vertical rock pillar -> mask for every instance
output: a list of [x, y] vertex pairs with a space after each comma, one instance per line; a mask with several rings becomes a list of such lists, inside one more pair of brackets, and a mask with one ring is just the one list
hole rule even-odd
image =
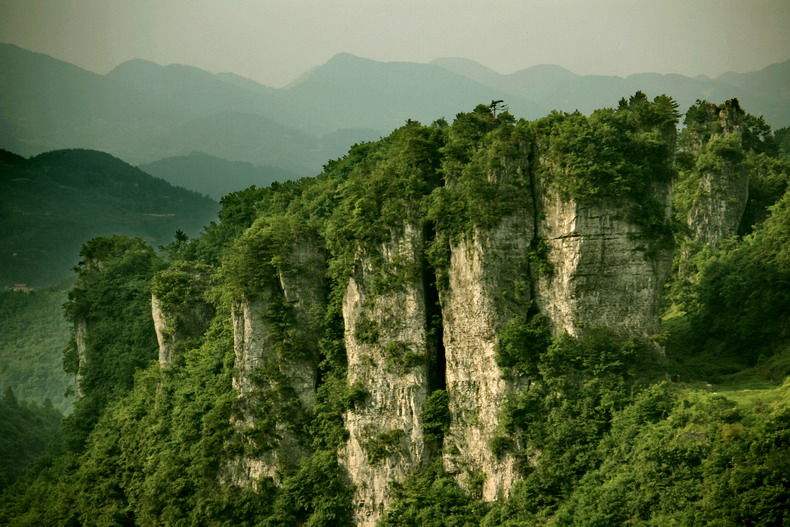
[[268, 276], [263, 287], [252, 296], [242, 296], [233, 305], [231, 314], [233, 331], [236, 372], [232, 383], [239, 396], [241, 411], [234, 424], [241, 433], [253, 432], [247, 443], [253, 453], [243, 456], [230, 465], [230, 480], [238, 485], [256, 485], [261, 478], [270, 478], [276, 483], [296, 467], [304, 454], [309, 440], [302, 430], [315, 403], [318, 345], [322, 315], [325, 309], [325, 256], [319, 243], [310, 236], [293, 239], [285, 251], [282, 265], [265, 267]]
[[474, 234], [451, 248], [448, 289], [442, 293], [444, 340], [446, 359], [446, 380], [452, 418], [450, 428], [444, 440], [444, 464], [448, 472], [456, 474], [460, 482], [468, 487], [476, 479], [482, 481], [482, 498], [488, 502], [506, 496], [517, 477], [517, 470], [514, 459], [509, 455], [497, 457], [490, 446], [497, 433], [502, 407], [518, 382], [508, 377], [497, 361], [498, 333], [514, 317], [525, 318], [530, 302], [529, 249], [532, 238], [531, 206], [527, 202], [521, 213], [506, 218], [495, 228], [488, 230], [475, 229]]
[[421, 230], [407, 223], [402, 232], [394, 233], [391, 240], [380, 248], [380, 259], [362, 253], [358, 259], [356, 272], [349, 281], [343, 301], [343, 309], [349, 385], [363, 389], [367, 395], [366, 400], [347, 412], [345, 419], [349, 437], [341, 458], [356, 488], [354, 499], [356, 525], [374, 526], [391, 500], [391, 483], [402, 481], [424, 462], [426, 456], [420, 415], [428, 390], [426, 313], [425, 298], [420, 271], [423, 240]]

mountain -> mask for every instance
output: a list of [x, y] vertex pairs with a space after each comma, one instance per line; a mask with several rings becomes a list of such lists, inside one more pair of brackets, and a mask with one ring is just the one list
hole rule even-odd
[[579, 110], [586, 114], [599, 107], [616, 105], [620, 98], [631, 94], [638, 90], [650, 95], [667, 94], [674, 97], [683, 111], [698, 99], [719, 100], [738, 98], [745, 107], [749, 107], [755, 114], [764, 115], [769, 124], [776, 127], [788, 126], [790, 120], [790, 61], [771, 65], [758, 71], [747, 73], [728, 73], [714, 79], [703, 76], [690, 77], [677, 74], [640, 73], [624, 77], [599, 75], [579, 75], [557, 65], [538, 65], [507, 74], [501, 74], [469, 59], [455, 58], [441, 58], [431, 62], [455, 73], [466, 76], [490, 87], [527, 98], [537, 107], [539, 116], [556, 109], [567, 111]]
[[235, 111], [249, 113], [265, 114], [271, 111], [274, 102], [271, 98], [276, 90], [252, 82], [245, 84], [238, 77], [214, 74], [192, 66], [173, 64], [164, 66], [148, 61], [135, 59], [123, 63], [106, 74], [105, 78], [120, 85], [133, 89], [164, 102], [169, 106], [177, 109], [180, 114], [189, 117], [194, 117], [214, 113]]
[[[62, 364], [75, 378], [74, 410], [62, 426], [63, 452], [25, 476], [7, 470], [15, 485], [0, 495], [0, 525], [226, 525], [400, 527], [426, 526], [653, 525], [783, 525], [787, 514], [788, 424], [790, 398], [790, 220], [787, 162], [754, 137], [754, 122], [734, 103], [695, 105], [683, 130], [669, 100], [635, 95], [613, 110], [549, 116], [531, 124], [480, 106], [439, 127], [409, 122], [379, 141], [355, 147], [341, 160], [327, 164], [319, 177], [238, 192], [224, 199], [217, 220], [198, 238], [172, 245], [166, 260], [141, 241], [116, 235], [87, 241], [65, 312], [73, 328]], [[750, 235], [736, 237], [753, 188], [782, 182], [766, 201]]]
[[26, 159], [6, 153], [2, 157], [0, 175], [0, 284], [25, 283], [36, 287], [57, 284], [69, 277], [71, 268], [78, 260], [79, 248], [84, 241], [98, 235], [117, 233], [140, 236], [155, 245], [171, 241], [177, 228], [193, 235], [216, 216], [217, 204], [213, 200], [162, 181], [106, 153], [87, 150], [59, 150]]
[[259, 166], [239, 161], [230, 161], [200, 152], [193, 152], [187, 155], [172, 157], [138, 166], [143, 171], [177, 186], [207, 195], [218, 201], [223, 195], [255, 185], [260, 187], [269, 186], [272, 182], [298, 179], [297, 175], [286, 170], [270, 166]]
[[120, 154], [128, 153], [128, 145], [143, 129], [146, 133], [177, 117], [172, 109], [161, 101], [97, 74], [40, 53], [34, 53], [12, 45], [2, 44], [0, 48], [0, 137], [0, 147], [11, 149], [25, 155], [32, 155], [55, 149], [81, 147], [100, 149]]
[[517, 115], [534, 114], [536, 110], [528, 101], [514, 94], [508, 97], [506, 93], [435, 65], [406, 62], [380, 62], [341, 52], [326, 63], [313, 69], [283, 90], [283, 101], [293, 108], [292, 122], [303, 129], [327, 131], [339, 128], [367, 128], [388, 130], [398, 126], [408, 119], [429, 122], [441, 117], [451, 118], [462, 109], [496, 99], [506, 98]]
[[176, 125], [165, 131], [140, 139], [138, 146], [153, 160], [187, 154], [196, 150], [217, 157], [262, 165], [278, 166], [282, 169], [302, 175], [315, 175], [324, 160], [333, 156], [322, 149], [320, 138], [289, 126], [282, 125], [260, 114], [223, 111], [218, 113], [202, 115]]
[[426, 63], [376, 61], [343, 53], [308, 71], [285, 88], [272, 88], [232, 73], [213, 73], [188, 65], [163, 65], [137, 59], [121, 64], [103, 76], [56, 59], [8, 44], [0, 46], [0, 145], [29, 157], [48, 150], [76, 147], [106, 151], [138, 165], [199, 150], [215, 157], [275, 167], [302, 175], [315, 175], [327, 159], [342, 155], [353, 142], [375, 139], [408, 119], [429, 122], [442, 117], [450, 119], [460, 111], [480, 103], [503, 99], [515, 115], [535, 119], [553, 110], [590, 112], [597, 107], [617, 105], [618, 100], [640, 90], [652, 95], [666, 93], [676, 98], [682, 111], [699, 98], [719, 100], [735, 97], [775, 127], [790, 125], [790, 97], [788, 93], [790, 61], [749, 73], [729, 73], [715, 79], [669, 74], [646, 73], [627, 76], [579, 75], [555, 65], [535, 66], [504, 75], [466, 58], [445, 58]]

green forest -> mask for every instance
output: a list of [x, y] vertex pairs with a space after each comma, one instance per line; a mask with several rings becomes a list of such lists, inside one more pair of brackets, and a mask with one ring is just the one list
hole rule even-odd
[[0, 386], [11, 389], [22, 400], [44, 403], [48, 400], [56, 408], [66, 413], [71, 409], [73, 398], [66, 395], [73, 390], [73, 377], [63, 370], [62, 353], [70, 338], [70, 329], [63, 313], [63, 305], [67, 299], [66, 291], [51, 289], [45, 289], [27, 292], [0, 291], [0, 372]]
[[[320, 175], [233, 192], [221, 198], [218, 217], [195, 236], [180, 231], [157, 247], [158, 236], [169, 224], [147, 223], [148, 209], [126, 217], [145, 223], [149, 239], [121, 234], [95, 237], [82, 245], [67, 299], [52, 291], [0, 296], [0, 313], [11, 320], [20, 302], [42, 311], [61, 303], [68, 324], [47, 329], [12, 320], [17, 335], [0, 335], [3, 386], [50, 357], [10, 357], [11, 341], [36, 338], [22, 332], [50, 335], [29, 348], [49, 350], [63, 334], [62, 375], [40, 372], [31, 388], [52, 402], [21, 403], [9, 388], [0, 402], [0, 525], [124, 525], [345, 526], [355, 522], [356, 490], [343, 455], [350, 418], [378, 397], [364, 384], [350, 382], [350, 342], [362, 349], [381, 349], [383, 361], [365, 365], [385, 378], [411, 379], [424, 370], [428, 392], [418, 411], [425, 451], [420, 463], [390, 485], [391, 498], [377, 521], [382, 526], [705, 525], [784, 525], [790, 518], [790, 160], [787, 129], [775, 131], [732, 99], [721, 103], [698, 101], [682, 116], [672, 97], [637, 94], [589, 114], [558, 112], [530, 121], [518, 119], [497, 101], [426, 125], [410, 120], [381, 140], [356, 144], [342, 157], [326, 162]], [[494, 296], [513, 309], [496, 333], [495, 361], [510, 389], [497, 417], [497, 435], [485, 446], [497, 460], [512, 459], [517, 473], [509, 492], [495, 500], [484, 499], [482, 474], [461, 478], [443, 463], [453, 419], [453, 398], [443, 362], [442, 309], [453, 291], [459, 249], [516, 217], [533, 227], [505, 284], [493, 281]], [[620, 210], [617, 220], [641, 236], [635, 258], [668, 259], [655, 331], [631, 332], [603, 325], [564, 332], [537, 298], [561, 271], [551, 256], [555, 242], [541, 230], [553, 203]], [[398, 320], [361, 318], [354, 331], [348, 328], [351, 284], [358, 284], [369, 300], [405, 297], [412, 284], [424, 293], [425, 351], [388, 337]], [[394, 431], [371, 436], [363, 445], [370, 467], [395, 466], [414, 432]], [[239, 459], [275, 459], [273, 474], [241, 475]], [[194, 222], [196, 194], [160, 204]], [[404, 225], [414, 225], [422, 240], [414, 256], [390, 248], [409, 235]], [[285, 366], [293, 363], [313, 372], [307, 400]], [[241, 359], [245, 339], [261, 343], [263, 355], [247, 370]], [[164, 331], [152, 321], [152, 294], [172, 317]], [[738, 209], [728, 228], [720, 228], [710, 211]], [[247, 310], [257, 309], [265, 331], [243, 327]], [[308, 305], [297, 294], [315, 282], [316, 300]], [[162, 342], [173, 342], [167, 362], [161, 357]], [[61, 398], [74, 377], [73, 400]], [[659, 189], [672, 189], [666, 205]], [[47, 163], [45, 155], [25, 163]], [[109, 163], [96, 154], [90, 163]]]
[[0, 235], [0, 283], [4, 288], [15, 283], [23, 283], [29, 286], [66, 288], [72, 280], [72, 267], [76, 264], [81, 244], [92, 237], [117, 233], [140, 236], [156, 247], [166, 243], [178, 228], [191, 235], [199, 233], [202, 227], [214, 217], [218, 205], [208, 198], [153, 177], [109, 154], [92, 150], [72, 149], [48, 152], [28, 159], [0, 149], [0, 219], [4, 223]]

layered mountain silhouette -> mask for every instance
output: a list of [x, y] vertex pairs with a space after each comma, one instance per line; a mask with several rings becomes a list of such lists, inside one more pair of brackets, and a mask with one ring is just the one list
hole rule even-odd
[[554, 110], [590, 112], [597, 108], [615, 105], [619, 98], [639, 90], [651, 95], [666, 94], [674, 97], [683, 111], [698, 99], [717, 101], [737, 97], [743, 105], [758, 115], [763, 115], [773, 127], [784, 127], [790, 125], [790, 60], [769, 66], [761, 70], [749, 73], [726, 73], [714, 79], [701, 75], [694, 78], [677, 74], [640, 73], [625, 77], [596, 75], [578, 75], [564, 68], [554, 65], [538, 65], [508, 74], [500, 74], [476, 62], [461, 58], [441, 58], [431, 62], [449, 70], [511, 94], [528, 98], [541, 115]]
[[727, 73], [716, 78], [650, 73], [622, 76], [577, 75], [557, 65], [536, 66], [505, 75], [462, 57], [438, 59], [431, 63], [379, 62], [344, 53], [311, 70], [284, 88], [271, 88], [231, 73], [211, 73], [188, 65], [160, 65], [142, 60], [127, 61], [103, 76], [59, 60], [7, 44], [0, 45], [0, 146], [27, 156], [58, 148], [80, 147], [107, 151], [137, 165], [197, 151], [216, 157], [279, 168], [299, 176], [316, 174], [326, 160], [343, 154], [352, 143], [376, 138], [410, 118], [427, 123], [441, 117], [451, 118], [458, 112], [492, 100], [504, 100], [514, 114], [532, 119], [554, 110], [589, 112], [598, 107], [616, 105], [619, 99], [640, 90], [652, 96], [663, 92], [676, 98], [682, 111], [698, 98], [721, 100], [735, 96], [754, 113], [763, 115], [774, 128], [790, 125], [790, 60], [750, 73]]
[[231, 161], [200, 152], [193, 152], [187, 155], [166, 158], [148, 164], [140, 165], [140, 169], [173, 185], [190, 189], [218, 200], [225, 194], [254, 185], [259, 186], [267, 186], [274, 182], [294, 179], [298, 177], [293, 173], [274, 166], [261, 166], [239, 161]]

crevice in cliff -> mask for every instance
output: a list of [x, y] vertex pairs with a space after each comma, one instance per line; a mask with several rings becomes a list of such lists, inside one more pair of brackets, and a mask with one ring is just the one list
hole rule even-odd
[[[437, 273], [435, 268], [431, 266], [425, 254], [423, 254], [421, 260], [421, 270], [423, 289], [425, 297], [425, 309], [427, 341], [429, 354], [428, 359], [428, 389], [429, 393], [435, 390], [446, 390], [446, 362], [443, 335], [443, 319], [437, 283]], [[435, 225], [431, 222], [426, 222], [422, 229], [426, 248], [435, 240]]]
[[532, 224], [532, 230], [529, 249], [530, 253], [530, 264], [528, 267], [528, 276], [530, 300], [528, 318], [536, 315], [538, 311], [537, 290], [536, 259], [543, 256], [542, 245], [539, 226], [540, 220], [540, 202], [538, 194], [537, 183], [536, 170], [538, 158], [536, 145], [532, 143], [527, 159], [527, 173], [529, 184], [529, 194], [531, 202]]

